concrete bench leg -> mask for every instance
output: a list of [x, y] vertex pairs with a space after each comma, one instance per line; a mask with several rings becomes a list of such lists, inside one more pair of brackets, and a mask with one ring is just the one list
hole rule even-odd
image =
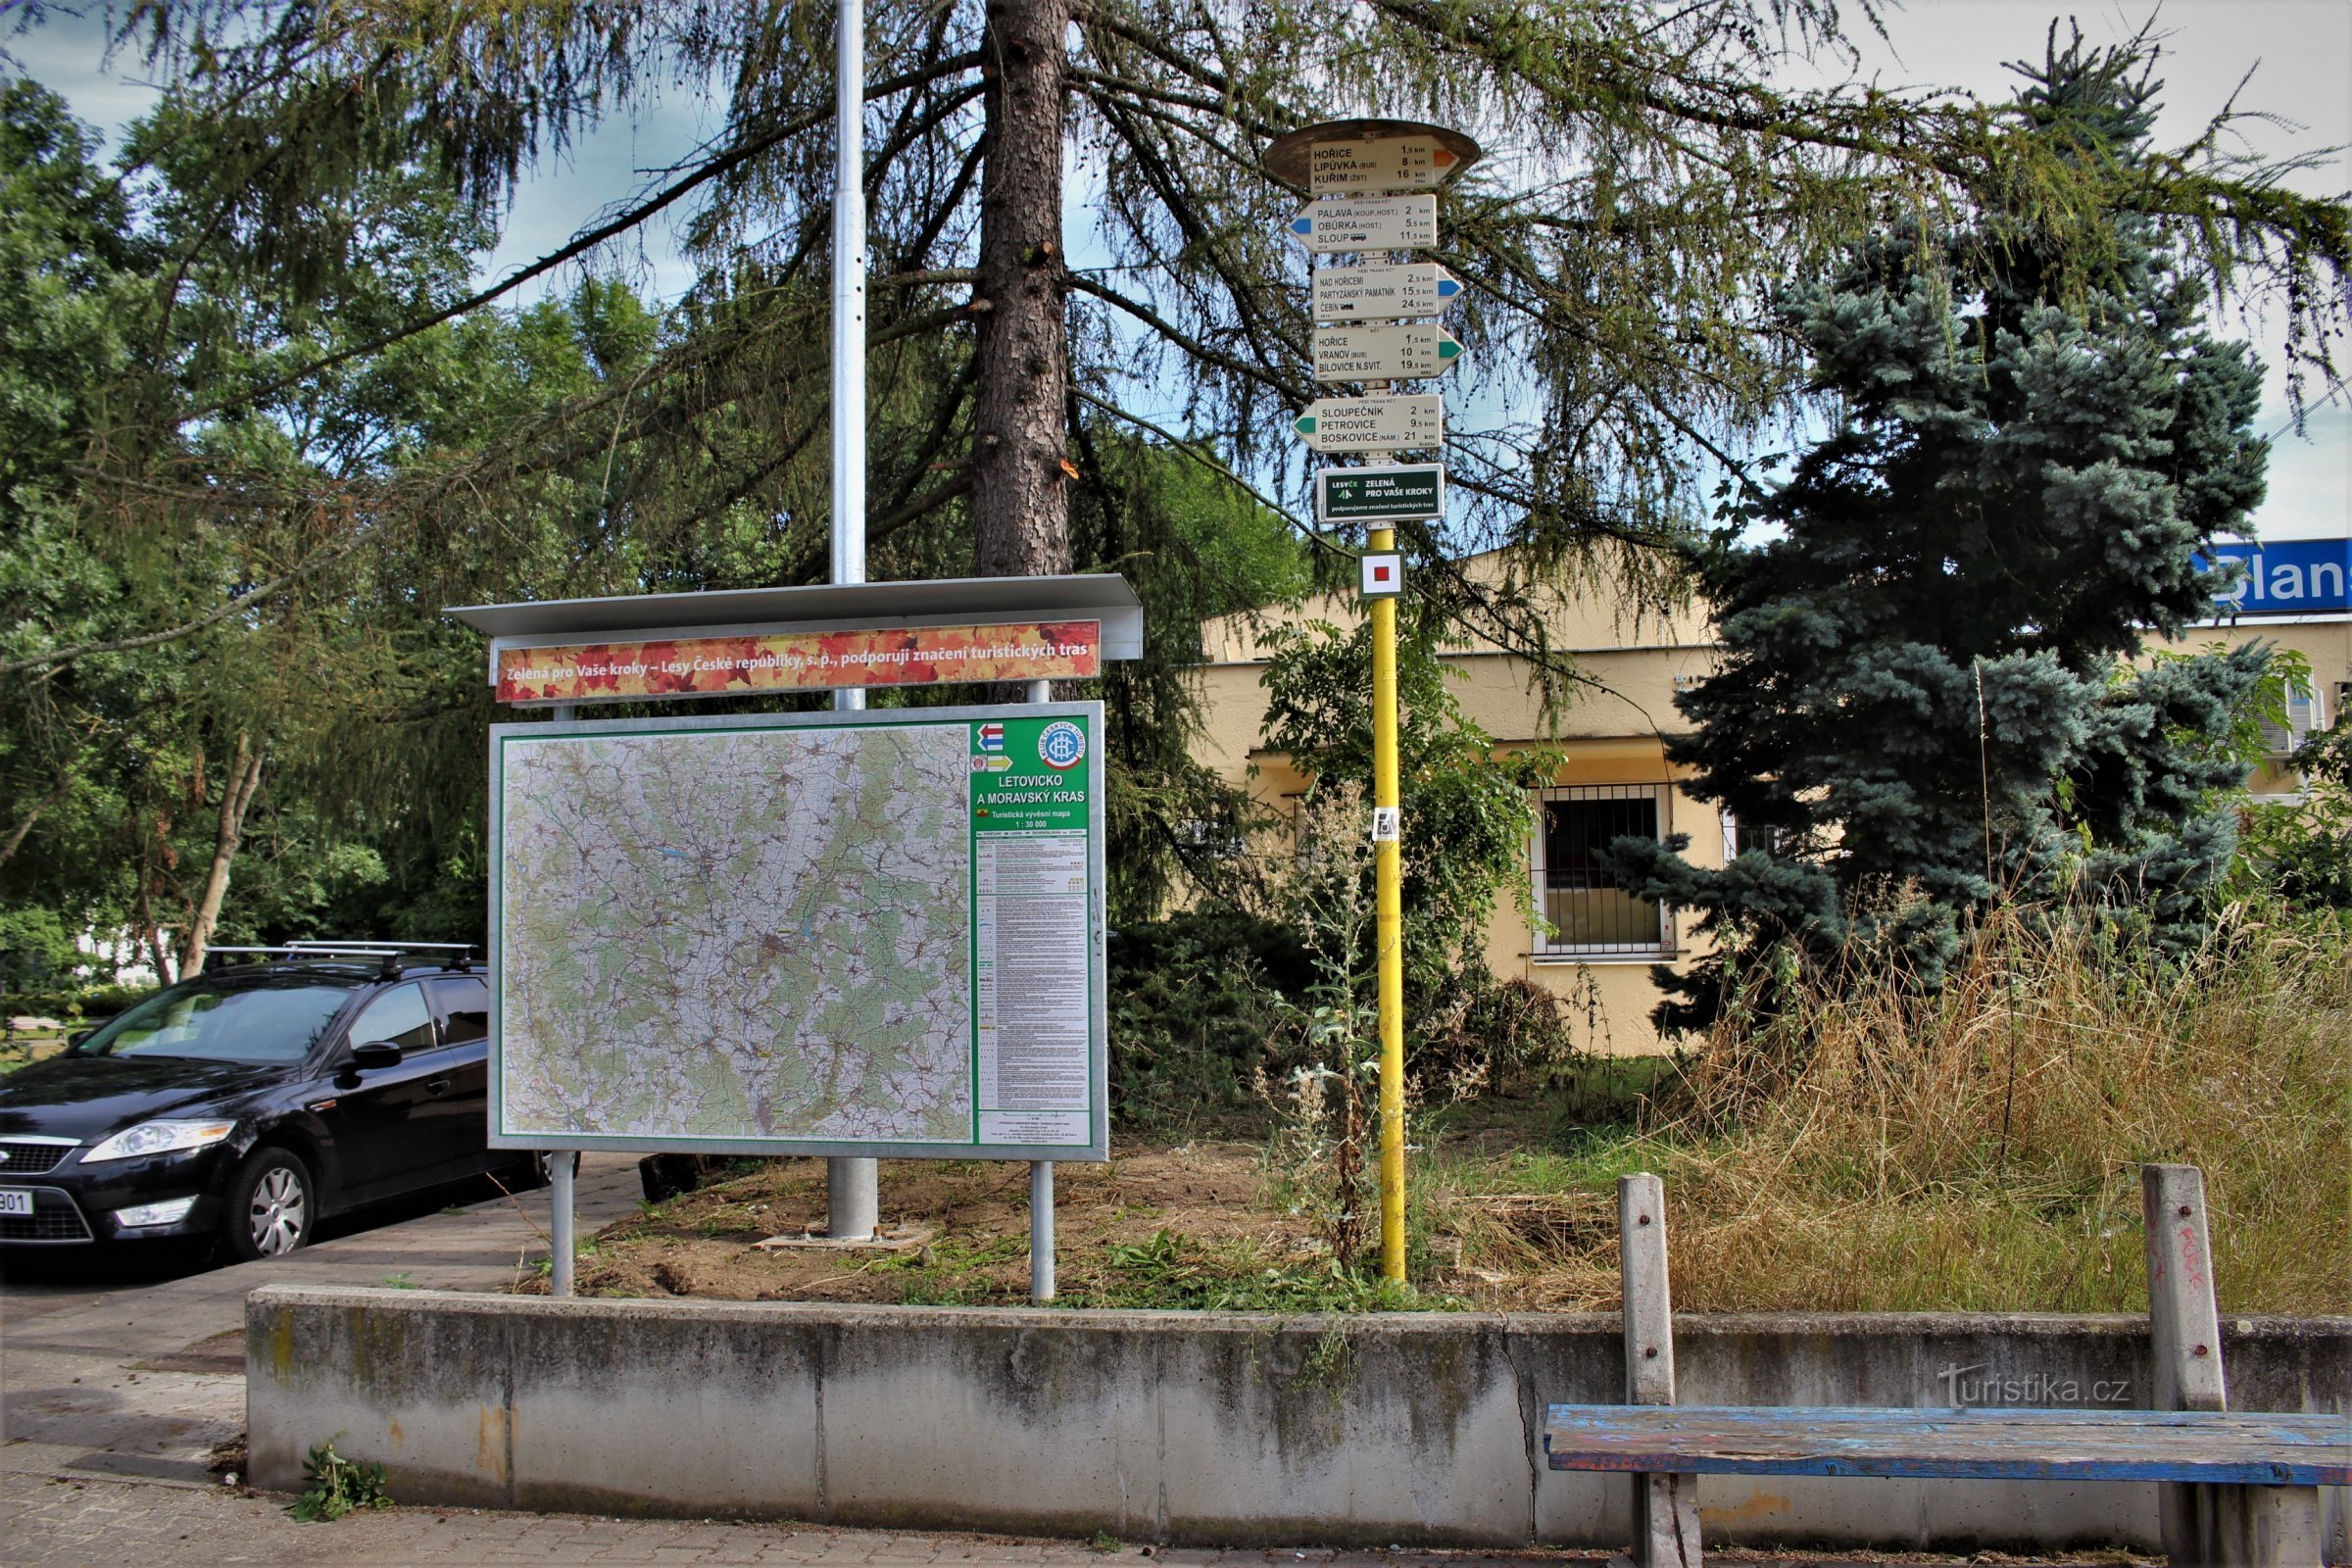
[[2162, 1500], [2164, 1537], [2169, 1556], [2177, 1568], [2193, 1563], [2201, 1568], [2318, 1568], [2324, 1557], [2322, 1503], [2318, 1487], [2195, 1485], [2167, 1487]]
[[[1673, 1405], [1676, 1401], [1669, 1281], [1661, 1180], [1651, 1173], [1623, 1176], [1618, 1183], [1627, 1404]], [[1699, 1568], [1701, 1555], [1696, 1474], [1634, 1476], [1635, 1561], [1642, 1568]]]

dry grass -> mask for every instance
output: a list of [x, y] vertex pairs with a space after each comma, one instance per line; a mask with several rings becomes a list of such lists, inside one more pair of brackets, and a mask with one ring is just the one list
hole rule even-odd
[[[2206, 1172], [2224, 1310], [2303, 1314], [2352, 1311], [2352, 943], [2342, 931], [2274, 925], [2239, 913], [2196, 963], [2179, 968], [2107, 953], [2065, 926], [2007, 916], [1940, 995], [1924, 1004], [1888, 978], [1814, 989], [1768, 1027], [1724, 1029], [1653, 1097], [1646, 1122], [1558, 1135], [1554, 1114], [1600, 1115], [1606, 1096], [1462, 1104], [1411, 1162], [1417, 1305], [1614, 1309], [1618, 1295], [1614, 1178], [1643, 1168], [1665, 1177], [1676, 1302], [1687, 1309], [2145, 1311], [2137, 1166], [2151, 1160], [2195, 1163]], [[978, 1161], [884, 1163], [884, 1217], [937, 1227], [933, 1246], [885, 1258], [759, 1252], [754, 1242], [820, 1219], [822, 1162], [791, 1161], [681, 1199], [606, 1230], [581, 1269], [594, 1294], [924, 1302], [1011, 1302], [1026, 1298], [1026, 1171]], [[1367, 1309], [1409, 1303], [1336, 1266], [1299, 1190], [1313, 1172], [1273, 1145], [1120, 1146], [1111, 1164], [1061, 1166], [1058, 1220], [1064, 1300], [1074, 1305]], [[1628, 1097], [1648, 1077], [1629, 1075], [1611, 1093]]]
[[2142, 1161], [2192, 1162], [2206, 1172], [2223, 1309], [2309, 1313], [2352, 1310], [2352, 1142], [2346, 1131], [2352, 1038], [2352, 949], [2338, 932], [2274, 926], [2237, 911], [2198, 961], [2179, 969], [2098, 951], [2071, 926], [2007, 915], [1939, 997], [1923, 1005], [1890, 979], [1812, 992], [1768, 1029], [1722, 1028], [1687, 1075], [1685, 1095], [1642, 1136], [1592, 1141], [1577, 1156], [1454, 1159], [1424, 1180], [1433, 1224], [1462, 1236], [1463, 1269], [1496, 1296], [1529, 1304], [1609, 1306], [1616, 1300], [1614, 1219], [1602, 1196], [1617, 1173], [1648, 1167], [1666, 1178], [1677, 1306], [1697, 1309], [2145, 1310], [2137, 1168]]

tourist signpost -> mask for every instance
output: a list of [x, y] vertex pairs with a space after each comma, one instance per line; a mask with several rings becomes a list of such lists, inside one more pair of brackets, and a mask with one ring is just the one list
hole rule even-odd
[[1438, 315], [1462, 289], [1461, 281], [1433, 262], [1320, 268], [1312, 272], [1312, 316], [1318, 321], [1396, 320]]
[[1310, 202], [1292, 221], [1291, 230], [1315, 255], [1371, 250], [1406, 250], [1435, 246], [1438, 236], [1436, 196], [1432, 194], [1373, 197], [1320, 197]]
[[1436, 449], [1442, 445], [1444, 434], [1443, 399], [1433, 393], [1372, 397], [1316, 399], [1294, 422], [1295, 431], [1316, 452], [1337, 453]]
[[[1355, 266], [1315, 266], [1312, 272], [1313, 357], [1317, 381], [1362, 385], [1372, 396], [1316, 399], [1295, 421], [1294, 429], [1313, 451], [1329, 454], [1439, 453], [1444, 441], [1443, 400], [1434, 393], [1397, 392], [1394, 383], [1430, 379], [1458, 364], [1462, 346], [1431, 318], [1462, 291], [1460, 281], [1434, 263], [1399, 254], [1438, 244], [1438, 189], [1478, 158], [1478, 144], [1458, 131], [1409, 122], [1364, 120], [1318, 124], [1283, 135], [1268, 147], [1264, 166], [1272, 175], [1312, 198], [1289, 227], [1312, 258], [1353, 256]], [[1437, 519], [1444, 512], [1444, 471], [1441, 464], [1393, 464], [1376, 467], [1318, 469], [1316, 510], [1325, 522], [1366, 522], [1359, 585], [1372, 627], [1374, 750], [1372, 819], [1376, 881], [1383, 1273], [1394, 1280], [1404, 1278], [1403, 977], [1396, 614], [1406, 572], [1395, 540], [1395, 522]]]
[[1316, 380], [1332, 382], [1431, 378], [1453, 367], [1462, 345], [1441, 326], [1406, 321], [1313, 327], [1312, 352]]

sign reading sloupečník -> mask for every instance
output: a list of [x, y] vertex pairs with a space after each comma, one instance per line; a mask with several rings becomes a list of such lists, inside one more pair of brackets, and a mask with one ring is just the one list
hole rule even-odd
[[773, 691], [1095, 677], [1102, 671], [1102, 635], [1099, 620], [1073, 620], [834, 630], [499, 648], [495, 675], [496, 699], [511, 704], [571, 703], [743, 694]]

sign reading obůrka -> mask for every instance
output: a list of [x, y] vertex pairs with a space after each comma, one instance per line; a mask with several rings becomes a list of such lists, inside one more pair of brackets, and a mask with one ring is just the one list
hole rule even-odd
[[495, 674], [496, 699], [508, 704], [573, 703], [729, 695], [774, 691], [1093, 677], [1101, 673], [1102, 628], [1096, 620], [1076, 620], [790, 632], [501, 648]]

